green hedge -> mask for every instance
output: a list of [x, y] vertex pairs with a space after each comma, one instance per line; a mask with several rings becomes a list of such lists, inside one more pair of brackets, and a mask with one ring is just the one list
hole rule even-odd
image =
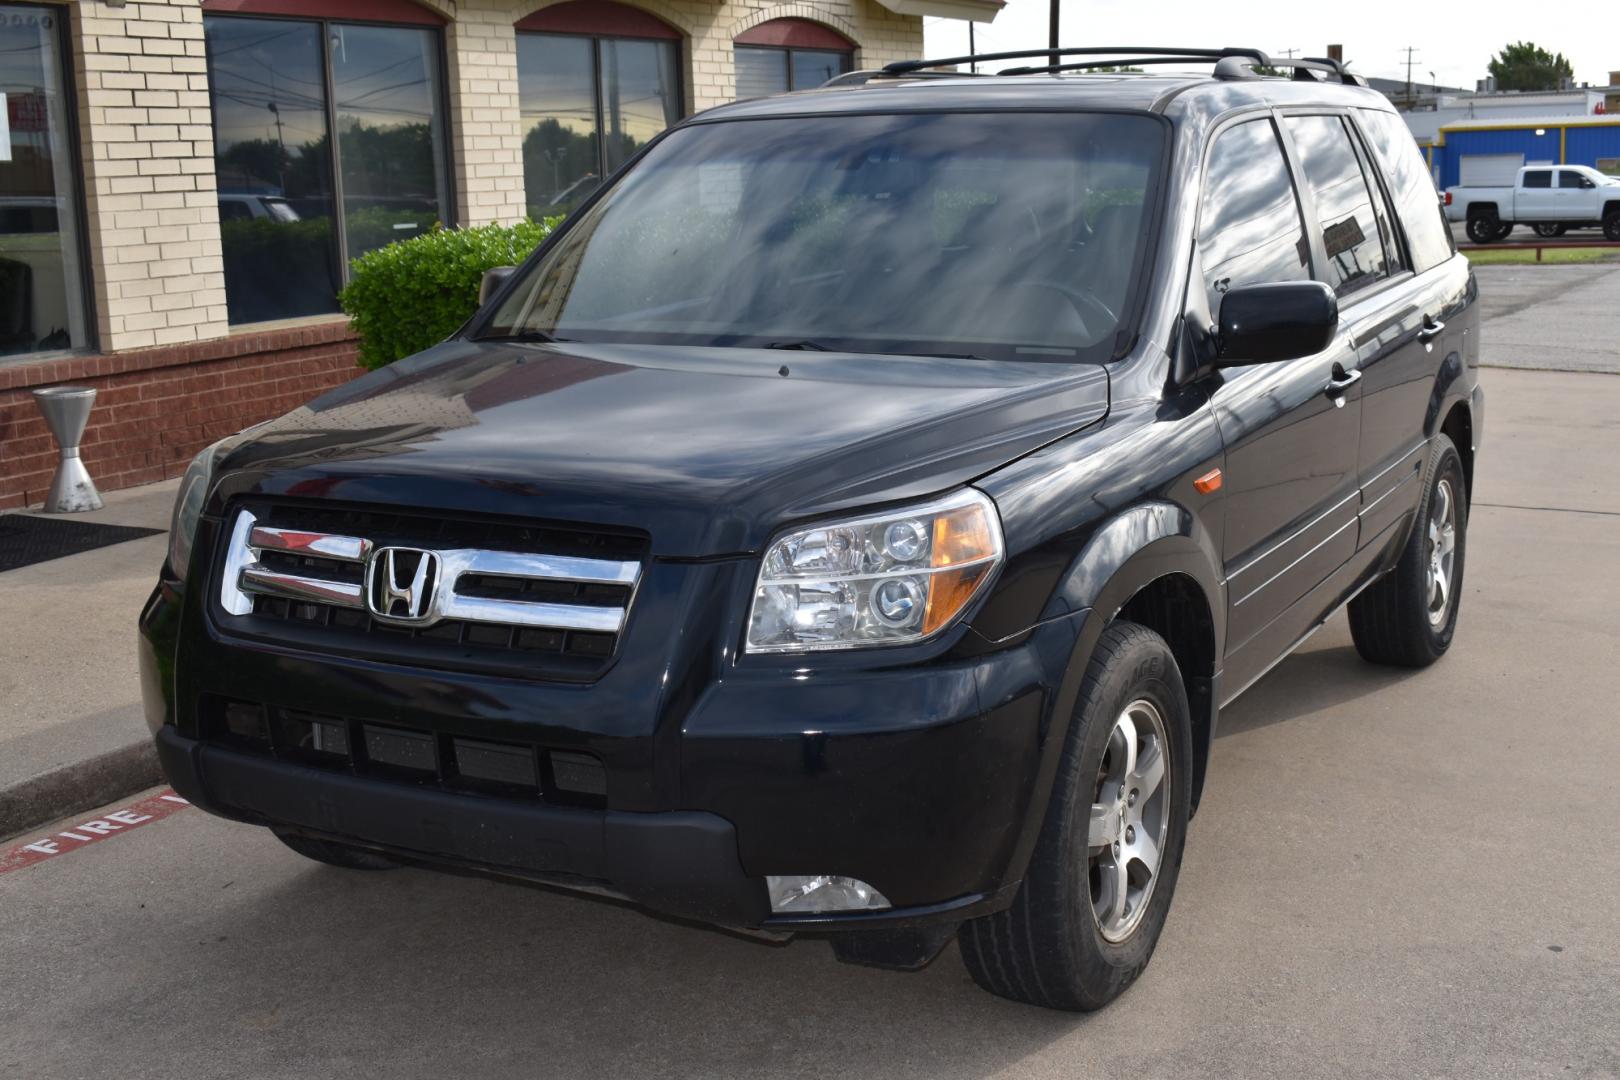
[[489, 225], [463, 229], [439, 230], [385, 246], [351, 261], [352, 278], [338, 298], [360, 337], [360, 364], [373, 370], [439, 343], [460, 327], [475, 310], [482, 274], [491, 267], [521, 264], [562, 219], [551, 218], [540, 221], [526, 220], [512, 226]]

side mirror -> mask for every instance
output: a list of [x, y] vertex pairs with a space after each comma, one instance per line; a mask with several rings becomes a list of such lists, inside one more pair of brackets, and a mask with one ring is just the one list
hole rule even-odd
[[1223, 297], [1219, 314], [1219, 352], [1217, 364], [1223, 366], [1291, 360], [1321, 352], [1333, 342], [1339, 318], [1336, 296], [1328, 286], [1319, 282], [1289, 282], [1237, 286]]
[[479, 306], [483, 307], [516, 271], [516, 266], [498, 266], [486, 270], [482, 277], [479, 292]]
[[1591, 178], [1582, 176], [1580, 179], [1580, 187], [1584, 189], [1594, 189], [1597, 185]]

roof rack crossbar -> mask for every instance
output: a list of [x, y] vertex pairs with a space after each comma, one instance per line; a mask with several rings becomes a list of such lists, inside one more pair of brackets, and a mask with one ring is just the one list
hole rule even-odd
[[1168, 57], [1122, 56], [1115, 58], [1082, 61], [1055, 65], [1023, 66], [1001, 69], [996, 74], [1000, 76], [1015, 76], [1035, 74], [1052, 74], [1073, 71], [1084, 71], [1102, 68], [1124, 68], [1134, 66], [1161, 65], [1171, 65], [1218, 58], [1206, 58]]
[[1081, 47], [1034, 49], [893, 62], [883, 68], [884, 73], [890, 75], [908, 74], [926, 69], [970, 63], [1068, 56], [1110, 56], [1133, 55], [1144, 57], [1165, 57], [1218, 60], [1228, 57], [1246, 57], [1261, 65], [1271, 65], [1271, 60], [1263, 50], [1249, 48], [1196, 49], [1147, 46], [1114, 46], [1110, 47]]

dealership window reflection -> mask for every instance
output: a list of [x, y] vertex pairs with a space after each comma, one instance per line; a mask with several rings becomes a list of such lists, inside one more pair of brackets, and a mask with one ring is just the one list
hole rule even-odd
[[853, 68], [853, 54], [849, 51], [819, 50], [747, 45], [734, 46], [737, 93], [738, 98], [750, 98], [794, 90], [812, 89]]
[[0, 5], [0, 107], [5, 108], [6, 132], [0, 142], [0, 354], [18, 354], [75, 348], [86, 344], [86, 322], [69, 114], [64, 85], [61, 15], [54, 9]]
[[583, 201], [604, 177], [618, 168], [656, 135], [680, 118], [679, 41], [523, 32], [517, 36], [526, 200], [530, 216], [537, 219], [569, 212]]
[[220, 221], [229, 322], [247, 323], [335, 312], [347, 260], [390, 242], [426, 232], [449, 218], [437, 33], [421, 28], [208, 15], [205, 20], [214, 122]]

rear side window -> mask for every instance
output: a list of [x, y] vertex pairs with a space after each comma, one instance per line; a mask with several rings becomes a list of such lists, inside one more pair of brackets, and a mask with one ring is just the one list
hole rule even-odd
[[1440, 199], [1422, 155], [1405, 123], [1396, 114], [1370, 110], [1357, 110], [1358, 121], [1367, 137], [1404, 230], [1414, 271], [1421, 273], [1449, 259], [1455, 251]]
[[1525, 172], [1523, 180], [1523, 188], [1533, 188], [1546, 189], [1551, 187], [1551, 170], [1533, 170]]
[[1306, 183], [1312, 193], [1328, 262], [1317, 275], [1341, 298], [1386, 277], [1386, 257], [1372, 198], [1343, 120], [1337, 116], [1294, 116], [1284, 119], [1299, 154]]
[[1200, 210], [1198, 243], [1211, 315], [1218, 315], [1221, 298], [1232, 287], [1247, 284], [1310, 280], [1309, 250], [1289, 169], [1270, 119], [1241, 123], [1220, 133], [1211, 149]]

